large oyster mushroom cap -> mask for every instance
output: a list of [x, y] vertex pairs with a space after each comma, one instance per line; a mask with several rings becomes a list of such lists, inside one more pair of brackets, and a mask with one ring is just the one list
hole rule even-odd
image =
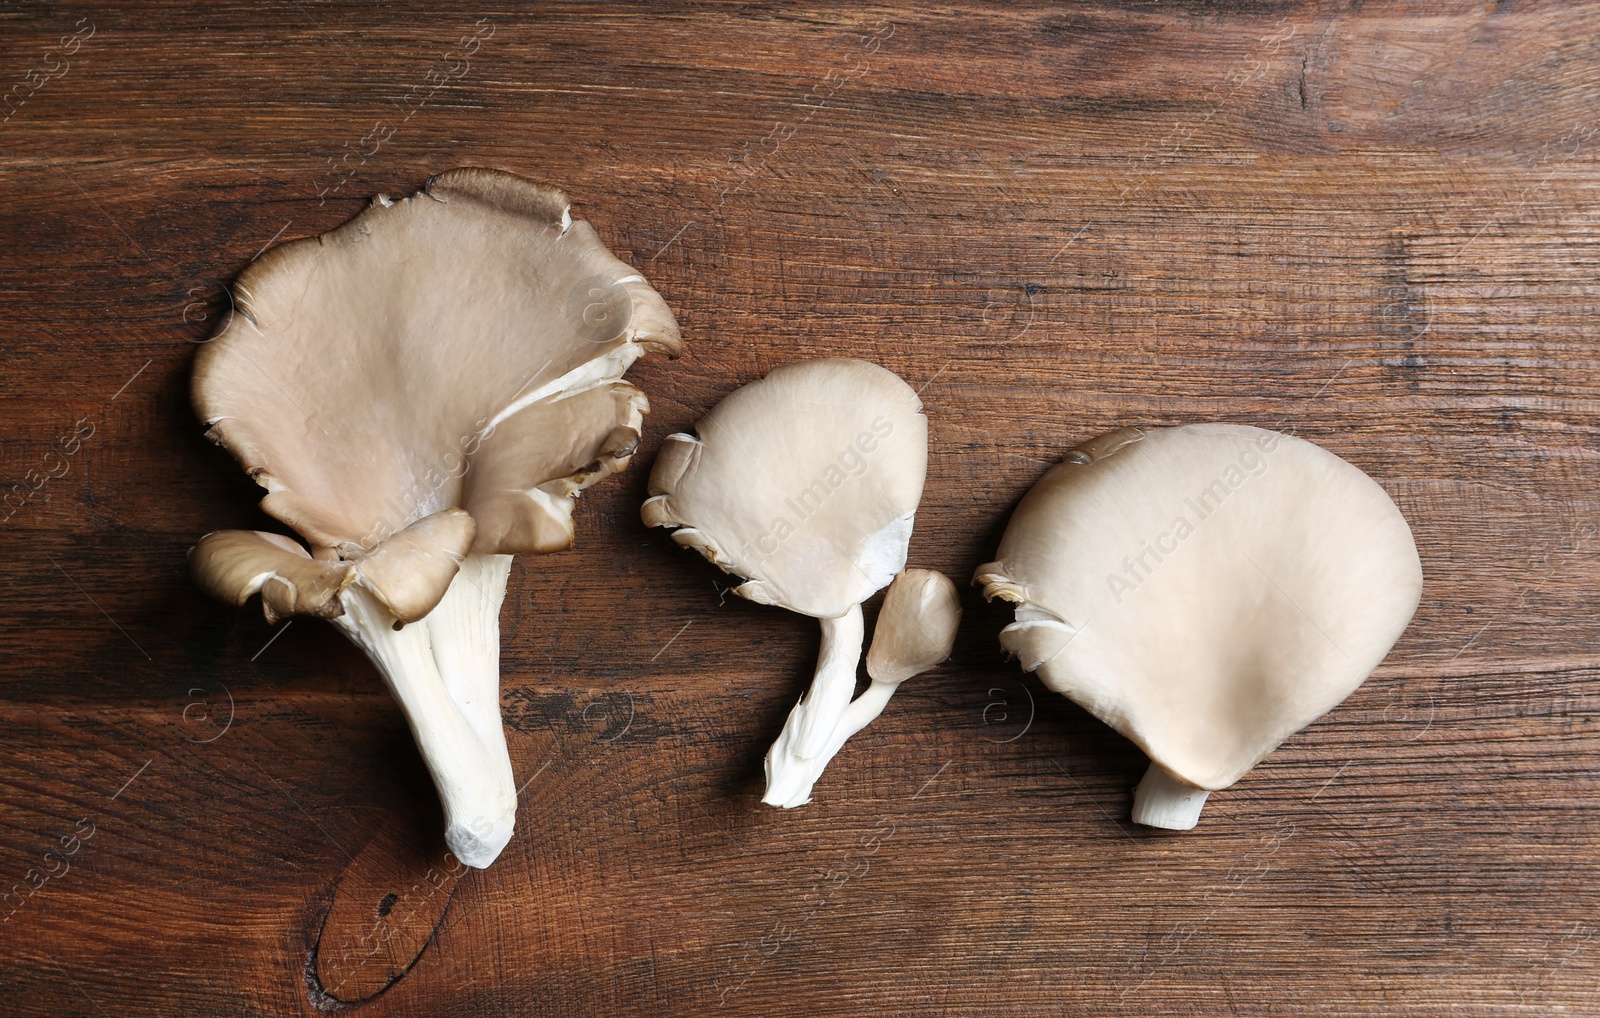
[[274, 247], [243, 271], [233, 287], [235, 309], [194, 363], [193, 402], [209, 431], [267, 491], [262, 507], [304, 537], [311, 552], [278, 535], [208, 534], [190, 560], [207, 591], [238, 604], [259, 589], [269, 619], [295, 611], [330, 618], [373, 659], [402, 706], [444, 802], [450, 848], [468, 865], [486, 866], [509, 839], [516, 798], [498, 714], [498, 614], [513, 553], [556, 551], [573, 543], [572, 500], [580, 490], [625, 466], [636, 447], [647, 399], [620, 376], [648, 350], [677, 354], [681, 344], [673, 315], [640, 275], [611, 254], [586, 222], [572, 219], [562, 191], [497, 170], [464, 167], [432, 178], [421, 193], [394, 202], [380, 195], [367, 210], [334, 231]]
[[636, 429], [647, 401], [619, 376], [647, 349], [676, 354], [682, 346], [671, 311], [635, 270], [611, 255], [586, 221], [572, 220], [561, 191], [496, 170], [464, 167], [432, 178], [422, 193], [393, 202], [381, 196], [366, 211], [334, 231], [274, 247], [243, 271], [234, 286], [236, 310], [198, 354], [193, 377], [194, 405], [213, 439], [228, 448], [268, 493], [262, 507], [317, 546], [357, 555], [418, 520], [451, 506], [497, 521], [473, 550], [482, 553], [549, 550], [550, 540], [521, 539], [527, 534], [570, 533], [570, 499], [544, 497], [543, 487], [616, 459], [616, 429]]
[[[1016, 603], [1016, 621], [1002, 632], [1002, 643], [1029, 670], [1138, 744], [1177, 784], [1173, 794], [1228, 787], [1289, 736], [1341, 702], [1374, 670], [1404, 630], [1421, 599], [1422, 571], [1410, 530], [1383, 488], [1356, 467], [1310, 442], [1252, 427], [1212, 424], [1112, 433], [1080, 446], [1044, 475], [1016, 508], [994, 560], [976, 571], [985, 594]], [[1188, 817], [1163, 826], [1193, 826], [1203, 792]]]

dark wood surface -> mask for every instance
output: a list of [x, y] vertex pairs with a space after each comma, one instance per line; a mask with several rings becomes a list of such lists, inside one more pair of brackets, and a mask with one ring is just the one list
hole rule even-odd
[[[0, 528], [0, 883], [44, 883], [0, 907], [0, 1010], [9, 1015], [306, 1016], [356, 1003], [370, 1015], [1600, 1015], [1600, 567], [1600, 230], [1600, 4], [1211, 2], [841, 8], [729, 5], [290, 3], [10, 4], [0, 9], [0, 180], [0, 491], [23, 484]], [[954, 661], [904, 687], [880, 720], [845, 747], [804, 810], [760, 806], [760, 756], [809, 676], [818, 637], [813, 621], [725, 596], [721, 574], [638, 521], [645, 476], [661, 439], [776, 364], [826, 354], [876, 359], [923, 390], [932, 456], [911, 559], [965, 581], [990, 556], [1013, 503], [1069, 445], [1119, 425], [1232, 420], [1293, 431], [1355, 462], [1383, 484], [1412, 522], [1428, 581], [1417, 619], [1368, 684], [1211, 803], [1194, 833], [1133, 829], [1126, 813], [1144, 758], [1126, 742], [1004, 660], [995, 636], [1009, 615], [971, 593]], [[636, 466], [583, 497], [574, 551], [518, 563], [504, 615], [504, 718], [522, 794], [518, 834], [492, 870], [458, 874], [444, 861], [433, 794], [399, 714], [363, 657], [326, 624], [302, 618], [282, 629], [202, 596], [185, 577], [185, 549], [211, 528], [266, 526], [253, 485], [192, 419], [186, 378], [234, 274], [269, 243], [334, 228], [377, 192], [410, 193], [435, 172], [472, 163], [555, 181], [618, 254], [643, 270], [680, 317], [688, 353], [632, 372], [654, 404]]]

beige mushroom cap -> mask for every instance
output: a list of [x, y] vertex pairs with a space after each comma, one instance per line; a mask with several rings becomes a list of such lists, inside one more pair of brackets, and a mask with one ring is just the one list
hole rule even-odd
[[1381, 487], [1356, 467], [1309, 442], [1256, 428], [1232, 425], [1198, 425], [1158, 430], [1115, 432], [1075, 449], [1036, 484], [1016, 509], [994, 561], [977, 570], [986, 595], [1017, 603], [1016, 621], [1002, 632], [1002, 642], [1029, 670], [1138, 744], [1161, 768], [1190, 785], [1212, 790], [1229, 786], [1286, 738], [1342, 701], [1373, 671], [1405, 629], [1421, 598], [1422, 570], [1407, 522]]
[[954, 583], [940, 571], [908, 567], [889, 586], [880, 610], [865, 663], [869, 676], [876, 682], [897, 684], [933, 668], [951, 656], [962, 613], [958, 592]]
[[698, 438], [682, 434], [668, 437], [653, 469], [642, 515], [647, 525], [677, 527], [672, 536], [732, 574], [749, 579], [734, 591], [745, 597], [823, 619], [840, 617], [890, 582], [904, 566], [914, 513], [920, 500], [927, 465], [927, 425], [917, 394], [899, 377], [878, 365], [851, 359], [823, 359], [788, 364], [731, 394], [695, 425]]
[[274, 624], [281, 618], [295, 613], [333, 619], [344, 612], [339, 596], [350, 577], [352, 567], [349, 563], [315, 561], [303, 547], [283, 535], [252, 531], [222, 531], [204, 535], [190, 553], [191, 570], [199, 586], [217, 599], [240, 606], [259, 591], [267, 620]]
[[[560, 190], [499, 171], [467, 167], [438, 175], [417, 195], [395, 202], [382, 198], [336, 231], [274, 247], [246, 269], [235, 284], [236, 310], [197, 356], [193, 382], [194, 404], [212, 439], [227, 447], [267, 492], [262, 508], [300, 532], [320, 559], [370, 560], [359, 578], [402, 616], [423, 613], [442, 596], [455, 569], [378, 573], [376, 549], [420, 521], [450, 509], [465, 510], [473, 554], [548, 552], [572, 543], [571, 494], [625, 465], [636, 445], [646, 399], [619, 376], [644, 351], [679, 351], [677, 324], [661, 299], [634, 270], [611, 255], [588, 224], [571, 218]], [[460, 555], [461, 525], [412, 531], [408, 560], [425, 550], [416, 541], [438, 536], [437, 552]]]

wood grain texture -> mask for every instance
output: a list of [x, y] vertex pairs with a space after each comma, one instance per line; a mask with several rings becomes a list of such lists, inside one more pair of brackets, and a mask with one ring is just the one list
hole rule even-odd
[[[8, 1015], [522, 1015], [1600, 1015], [1600, 610], [1600, 336], [1600, 3], [1187, 2], [819, 7], [784, 4], [364, 4], [13, 4], [0, 10], [0, 238], [0, 492], [17, 492], [0, 512], [0, 884], [37, 883], [0, 909], [0, 998]], [[737, 386], [793, 359], [837, 354], [875, 359], [923, 389], [932, 457], [911, 560], [964, 580], [990, 556], [1013, 503], [1071, 445], [1115, 426], [1230, 420], [1293, 431], [1356, 463], [1384, 484], [1413, 524], [1428, 581], [1416, 620], [1372, 681], [1209, 805], [1197, 831], [1175, 836], [1128, 825], [1129, 792], [1145, 764], [1131, 745], [1003, 660], [995, 636], [1009, 614], [969, 593], [955, 660], [904, 687], [881, 719], [846, 746], [804, 810], [760, 807], [760, 757], [810, 673], [815, 623], [725, 596], [721, 575], [637, 519], [654, 450]], [[281, 628], [203, 597], [185, 578], [184, 550], [209, 529], [270, 525], [238, 466], [204, 441], [186, 400], [192, 353], [226, 310], [224, 284], [269, 243], [334, 228], [376, 193], [409, 193], [442, 169], [476, 163], [557, 182], [618, 254], [641, 269], [678, 313], [689, 351], [630, 373], [654, 404], [636, 466], [581, 500], [576, 549], [516, 566], [504, 618], [504, 715], [522, 794], [517, 837], [490, 871], [441, 876], [437, 805], [399, 713], [358, 651], [312, 619]]]

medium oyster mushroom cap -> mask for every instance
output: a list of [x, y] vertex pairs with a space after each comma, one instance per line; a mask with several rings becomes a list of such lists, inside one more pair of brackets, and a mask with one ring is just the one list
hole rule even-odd
[[333, 619], [373, 659], [399, 700], [444, 801], [449, 846], [465, 864], [486, 867], [510, 836], [516, 798], [498, 714], [498, 615], [512, 554], [562, 550], [573, 543], [572, 501], [583, 488], [624, 467], [635, 449], [647, 400], [620, 376], [644, 352], [679, 353], [678, 327], [665, 303], [634, 270], [611, 255], [588, 224], [571, 218], [566, 197], [555, 188], [496, 170], [465, 167], [436, 176], [419, 194], [396, 202], [384, 197], [338, 230], [274, 247], [243, 271], [233, 286], [235, 309], [195, 360], [192, 400], [212, 439], [227, 448], [267, 492], [261, 506], [307, 540], [309, 555], [284, 536], [227, 532], [206, 536], [191, 554], [192, 570], [205, 590], [238, 604], [259, 589], [269, 618], [298, 611]]
[[1135, 821], [1180, 829], [1195, 826], [1207, 791], [1228, 787], [1289, 736], [1341, 702], [1375, 669], [1405, 629], [1421, 598], [1422, 570], [1407, 522], [1381, 487], [1358, 468], [1307, 441], [1242, 425], [1194, 425], [1160, 430], [1114, 432], [1074, 449], [1024, 496], [1007, 527], [995, 560], [976, 571], [985, 596], [1015, 603], [1017, 620], [1001, 632], [1002, 645], [1044, 681], [1135, 742], [1151, 757], [1152, 766], [1136, 797]]
[[611, 255], [587, 222], [572, 220], [562, 191], [499, 171], [468, 167], [435, 176], [423, 192], [395, 203], [381, 196], [366, 211], [335, 231], [274, 247], [241, 273], [234, 286], [236, 312], [198, 353], [193, 376], [194, 405], [210, 436], [232, 452], [268, 493], [261, 506], [316, 546], [358, 555], [418, 519], [452, 506], [467, 509], [485, 533], [471, 550], [491, 554], [557, 550], [571, 542], [571, 477], [630, 455], [646, 400], [619, 376], [647, 349], [676, 355], [681, 347], [672, 313], [637, 272]]
[[811, 760], [823, 755], [852, 695], [864, 635], [860, 603], [890, 583], [904, 567], [927, 465], [927, 424], [917, 395], [893, 372], [860, 360], [824, 359], [789, 364], [732, 393], [696, 424], [697, 435], [669, 435], [653, 468], [642, 516], [647, 525], [671, 527], [677, 543], [693, 548], [727, 572], [746, 578], [733, 592], [759, 603], [781, 606], [822, 620], [822, 645], [816, 677], [768, 759], [769, 794], [777, 773], [791, 766], [809, 772]]
[[921, 497], [927, 461], [927, 424], [918, 397], [899, 377], [878, 365], [850, 359], [823, 359], [788, 364], [733, 392], [694, 426], [698, 436], [670, 434], [652, 470], [643, 516], [647, 525], [674, 527], [673, 540], [695, 549], [729, 573], [749, 578], [734, 591], [745, 598], [824, 619], [842, 617], [889, 583], [904, 566], [914, 514]]

